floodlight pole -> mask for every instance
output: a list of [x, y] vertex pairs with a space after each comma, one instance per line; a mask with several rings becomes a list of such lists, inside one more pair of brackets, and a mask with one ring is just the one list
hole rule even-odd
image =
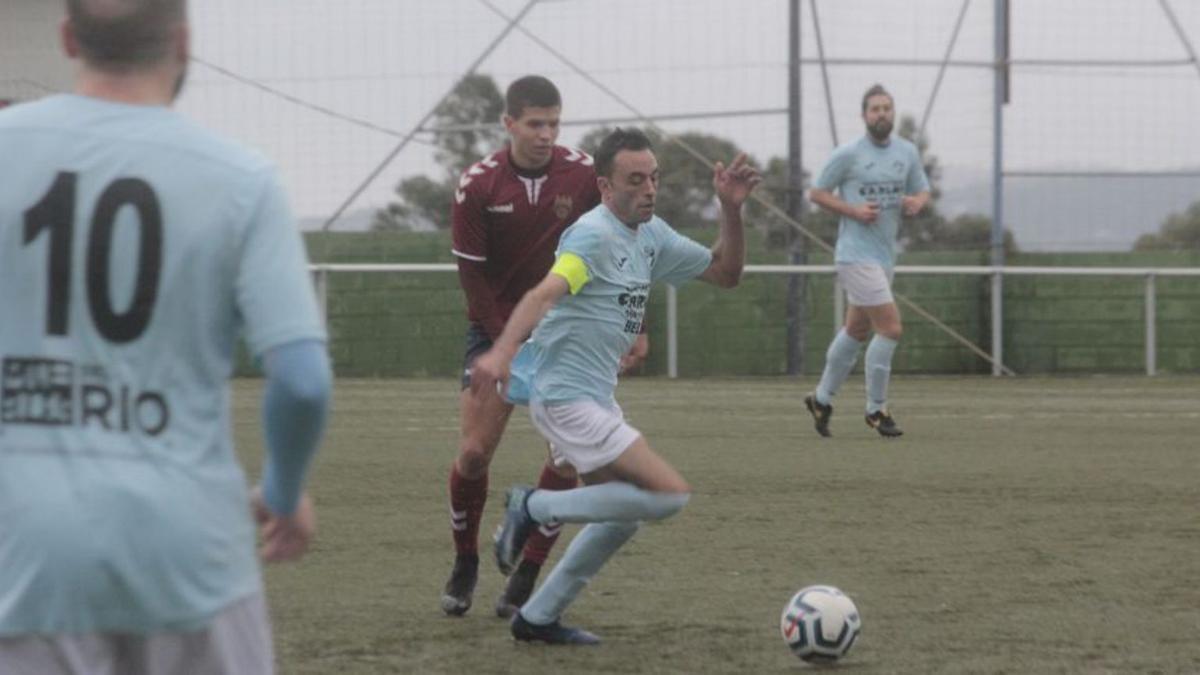
[[992, 375], [997, 376], [1003, 375], [1003, 276], [1000, 270], [1005, 264], [1003, 207], [1004, 178], [1003, 173], [1003, 107], [1008, 99], [1008, 81], [1009, 7], [1008, 0], [994, 0], [994, 47], [993, 150], [993, 197], [991, 243], [991, 264], [997, 270], [992, 274], [991, 285], [992, 352]]
[[[788, 214], [797, 222], [802, 222], [804, 209], [802, 150], [801, 65], [801, 0], [789, 0], [788, 136]], [[808, 309], [807, 298], [808, 276], [803, 274], [789, 275], [787, 288], [786, 343], [786, 374], [791, 375], [803, 375], [807, 339]], [[789, 261], [792, 265], [803, 265], [808, 263], [806, 237], [798, 236], [793, 227], [787, 227], [787, 238]]]

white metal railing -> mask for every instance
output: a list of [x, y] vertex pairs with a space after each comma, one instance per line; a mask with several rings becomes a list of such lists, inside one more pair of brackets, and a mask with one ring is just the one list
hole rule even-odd
[[[999, 282], [1006, 276], [1072, 276], [1139, 277], [1144, 278], [1145, 363], [1146, 374], [1152, 376], [1157, 372], [1156, 281], [1157, 277], [1200, 277], [1200, 268], [1162, 267], [1088, 267], [978, 266], [935, 265], [931, 266], [896, 266], [896, 275], [974, 275], [991, 276]], [[363, 264], [322, 263], [310, 265], [323, 317], [327, 312], [329, 274], [339, 272], [358, 273], [457, 272], [457, 265], [453, 263]], [[667, 353], [668, 377], [678, 377], [677, 290], [667, 285]], [[744, 274], [790, 275], [795, 274], [833, 274], [837, 267], [831, 265], [746, 265]], [[844, 295], [835, 281], [834, 303], [836, 316], [844, 316]], [[1002, 325], [1002, 295], [992, 303], [993, 325]], [[1001, 345], [994, 336], [991, 355], [1000, 363]]]

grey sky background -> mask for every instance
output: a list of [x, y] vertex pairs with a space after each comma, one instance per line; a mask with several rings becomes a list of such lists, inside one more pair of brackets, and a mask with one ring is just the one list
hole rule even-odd
[[[202, 0], [190, 3], [196, 57], [301, 100], [391, 131], [371, 130], [270, 94], [201, 64], [195, 64], [179, 108], [202, 123], [259, 148], [279, 164], [299, 215], [309, 224], [329, 216], [504, 28], [506, 22], [480, 0]], [[1017, 65], [1013, 69], [1012, 103], [1005, 110], [1005, 167], [1010, 170], [1200, 171], [1200, 72], [1155, 0], [1012, 0], [1012, 58], [1019, 60], [1135, 61], [1144, 65], [1072, 67]], [[779, 109], [787, 106], [787, 2], [783, 0], [541, 0], [520, 24], [649, 115]], [[900, 113], [921, 117], [934, 86], [938, 68], [897, 64], [901, 60], [942, 59], [963, 0], [817, 0], [826, 58], [880, 60], [885, 64], [828, 66], [837, 139], [844, 143], [862, 133], [858, 100], [867, 86], [880, 81], [893, 90]], [[1025, 249], [1126, 249], [1138, 234], [1156, 230], [1165, 215], [1200, 199], [1200, 175], [1169, 178], [1008, 179], [1005, 218]], [[951, 66], [942, 83], [926, 129], [944, 169], [944, 206], [950, 213], [991, 210], [992, 71], [978, 66]], [[520, 32], [512, 32], [479, 69], [504, 85], [531, 71], [550, 76], [564, 92], [564, 120], [631, 116], [629, 111]], [[697, 130], [729, 137], [762, 161], [787, 152], [785, 114], [662, 122], [669, 131]], [[804, 167], [818, 171], [834, 145], [820, 69], [816, 64], [803, 66]], [[411, 144], [351, 207], [352, 217], [334, 229], [354, 228], [370, 210], [386, 204], [397, 181], [409, 175], [437, 173], [427, 145]], [[952, 59], [984, 63], [992, 58], [993, 2], [971, 0]], [[1166, 0], [1195, 49], [1200, 49], [1200, 0]], [[803, 0], [803, 59], [818, 55], [811, 2]], [[503, 13], [516, 15], [526, 0], [490, 0]], [[560, 140], [570, 145], [591, 127], [567, 126]]]

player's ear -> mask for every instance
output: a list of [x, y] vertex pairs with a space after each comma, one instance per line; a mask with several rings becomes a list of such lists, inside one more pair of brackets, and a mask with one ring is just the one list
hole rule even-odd
[[60, 40], [63, 51], [69, 58], [74, 59], [79, 58], [80, 54], [80, 50], [78, 40], [75, 34], [73, 22], [68, 18], [64, 18], [60, 24]]
[[174, 55], [177, 61], [181, 63], [187, 63], [190, 57], [190, 31], [186, 23], [178, 23], [173, 30]]
[[507, 131], [511, 132], [516, 123], [515, 119], [506, 113], [502, 115], [502, 121], [504, 126]]

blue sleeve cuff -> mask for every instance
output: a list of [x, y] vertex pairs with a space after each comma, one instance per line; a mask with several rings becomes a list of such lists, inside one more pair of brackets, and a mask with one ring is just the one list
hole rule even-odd
[[305, 340], [290, 343], [268, 350], [263, 359], [267, 377], [263, 401], [263, 420], [267, 449], [262, 480], [263, 500], [272, 513], [286, 516], [295, 512], [302, 494], [308, 469], [320, 443], [325, 426], [332, 389], [332, 374], [324, 343], [313, 340]]

